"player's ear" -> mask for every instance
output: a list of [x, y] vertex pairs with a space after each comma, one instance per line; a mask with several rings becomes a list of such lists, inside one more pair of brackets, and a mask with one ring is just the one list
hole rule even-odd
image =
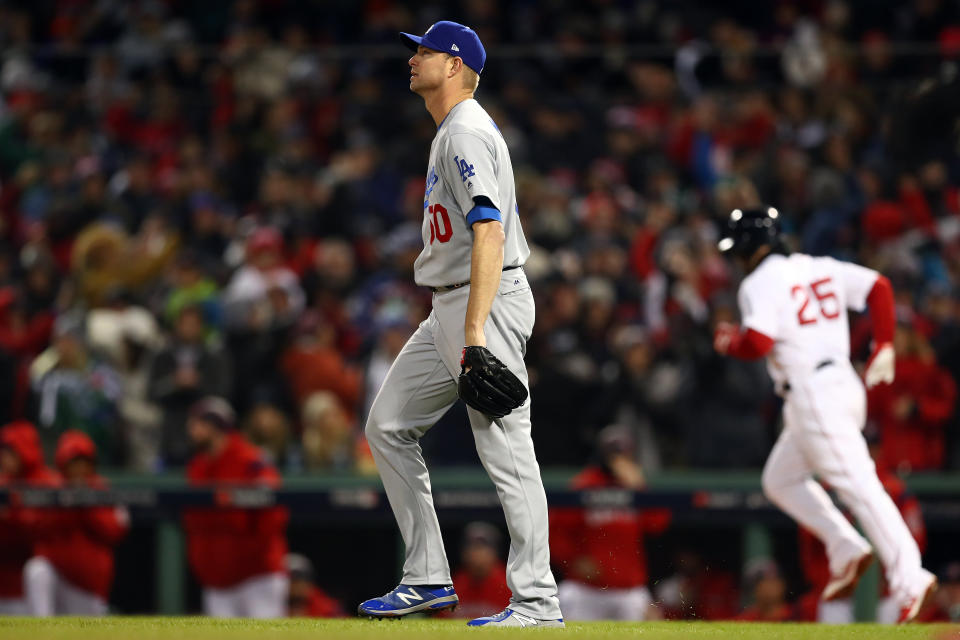
[[448, 76], [452, 78], [456, 75], [462, 70], [463, 64], [463, 60], [459, 57], [451, 56], [451, 62], [450, 70]]

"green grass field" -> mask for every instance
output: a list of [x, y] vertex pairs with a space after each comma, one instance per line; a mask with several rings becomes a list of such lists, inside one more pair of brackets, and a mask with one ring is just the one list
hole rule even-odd
[[0, 618], [0, 637], [4, 640], [169, 640], [258, 639], [308, 640], [385, 638], [407, 640], [463, 640], [471, 634], [486, 634], [518, 636], [534, 633], [537, 637], [649, 640], [701, 639], [780, 640], [831, 639], [883, 640], [888, 638], [909, 639], [960, 640], [960, 627], [941, 625], [912, 625], [896, 627], [863, 624], [840, 626], [825, 626], [797, 624], [763, 624], [687, 622], [625, 623], [572, 623], [562, 630], [471, 629], [461, 620], [406, 619], [401, 621], [335, 620], [287, 620], [273, 621], [219, 620], [197, 617], [165, 618], [143, 617], [111, 617], [100, 619], [65, 618], [49, 619]]

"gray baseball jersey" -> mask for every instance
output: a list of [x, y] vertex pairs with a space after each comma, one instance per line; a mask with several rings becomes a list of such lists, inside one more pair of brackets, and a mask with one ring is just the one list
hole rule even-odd
[[[457, 382], [465, 339], [464, 324], [470, 285], [433, 294], [433, 310], [407, 342], [389, 370], [368, 415], [365, 433], [406, 546], [402, 585], [451, 585], [451, 575], [434, 506], [430, 478], [418, 441], [458, 399]], [[436, 287], [470, 281], [473, 236], [467, 219], [475, 196], [485, 196], [499, 209], [505, 233], [504, 266], [520, 266], [529, 254], [518, 217], [511, 163], [505, 143], [487, 113], [472, 99], [457, 104], [440, 126], [432, 147], [424, 205], [423, 239], [425, 247], [416, 264], [416, 282]], [[509, 606], [520, 613], [540, 619], [562, 618], [555, 581], [550, 569], [547, 503], [531, 436], [530, 401], [497, 421], [469, 407], [467, 411], [479, 458], [497, 489], [511, 538], [506, 580], [513, 594]], [[525, 383], [529, 384], [523, 358], [535, 319], [534, 298], [522, 268], [502, 272], [500, 285], [484, 327], [488, 349]]]
[[418, 285], [436, 287], [469, 281], [473, 237], [467, 217], [475, 205], [473, 198], [481, 196], [488, 198], [500, 213], [505, 236], [504, 251], [504, 266], [521, 266], [530, 254], [519, 220], [512, 166], [507, 146], [496, 124], [475, 99], [467, 99], [455, 105], [440, 125], [431, 146], [423, 206], [424, 214], [422, 229], [424, 248], [415, 264], [415, 279]]

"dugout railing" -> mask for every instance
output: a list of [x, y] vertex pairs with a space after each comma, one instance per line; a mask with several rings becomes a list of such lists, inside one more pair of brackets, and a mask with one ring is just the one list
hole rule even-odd
[[[110, 490], [15, 487], [0, 489], [0, 507], [11, 501], [31, 507], [73, 507], [98, 504], [126, 505], [135, 523], [155, 526], [155, 610], [163, 615], [183, 614], [186, 609], [187, 568], [184, 537], [179, 514], [184, 507], [231, 507], [260, 508], [279, 504], [289, 506], [293, 521], [320, 527], [334, 519], [339, 523], [349, 522], [359, 526], [393, 522], [393, 517], [377, 477], [334, 475], [286, 476], [281, 489], [241, 487], [190, 488], [181, 476], [112, 475]], [[613, 508], [669, 507], [676, 522], [691, 526], [720, 524], [739, 527], [743, 561], [772, 555], [772, 532], [790, 526], [789, 520], [771, 505], [761, 492], [758, 472], [710, 473], [697, 472], [663, 473], [648, 478], [648, 490], [637, 492], [615, 489], [571, 492], [567, 485], [574, 471], [554, 470], [543, 472], [550, 505]], [[503, 520], [497, 495], [483, 471], [442, 469], [432, 473], [435, 506], [443, 522], [465, 522], [475, 519]], [[960, 474], [919, 474], [907, 477], [907, 486], [919, 498], [928, 530], [960, 533]], [[856, 592], [856, 619], [870, 621], [876, 608], [879, 574], [875, 563]]]

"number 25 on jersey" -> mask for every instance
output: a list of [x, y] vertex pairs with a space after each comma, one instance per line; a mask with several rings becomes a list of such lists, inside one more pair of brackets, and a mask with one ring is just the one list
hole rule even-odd
[[[821, 317], [827, 320], [834, 320], [840, 316], [839, 300], [833, 290], [832, 279], [828, 277], [813, 282], [806, 286], [796, 285], [791, 289], [791, 297], [801, 305], [797, 310], [798, 323], [802, 326], [816, 324]], [[815, 297], [817, 309], [812, 307], [810, 293]]]
[[453, 230], [446, 208], [439, 203], [429, 206], [428, 213], [433, 215], [429, 220], [430, 228], [430, 242], [431, 244], [436, 240], [442, 243], [446, 243], [451, 239]]

